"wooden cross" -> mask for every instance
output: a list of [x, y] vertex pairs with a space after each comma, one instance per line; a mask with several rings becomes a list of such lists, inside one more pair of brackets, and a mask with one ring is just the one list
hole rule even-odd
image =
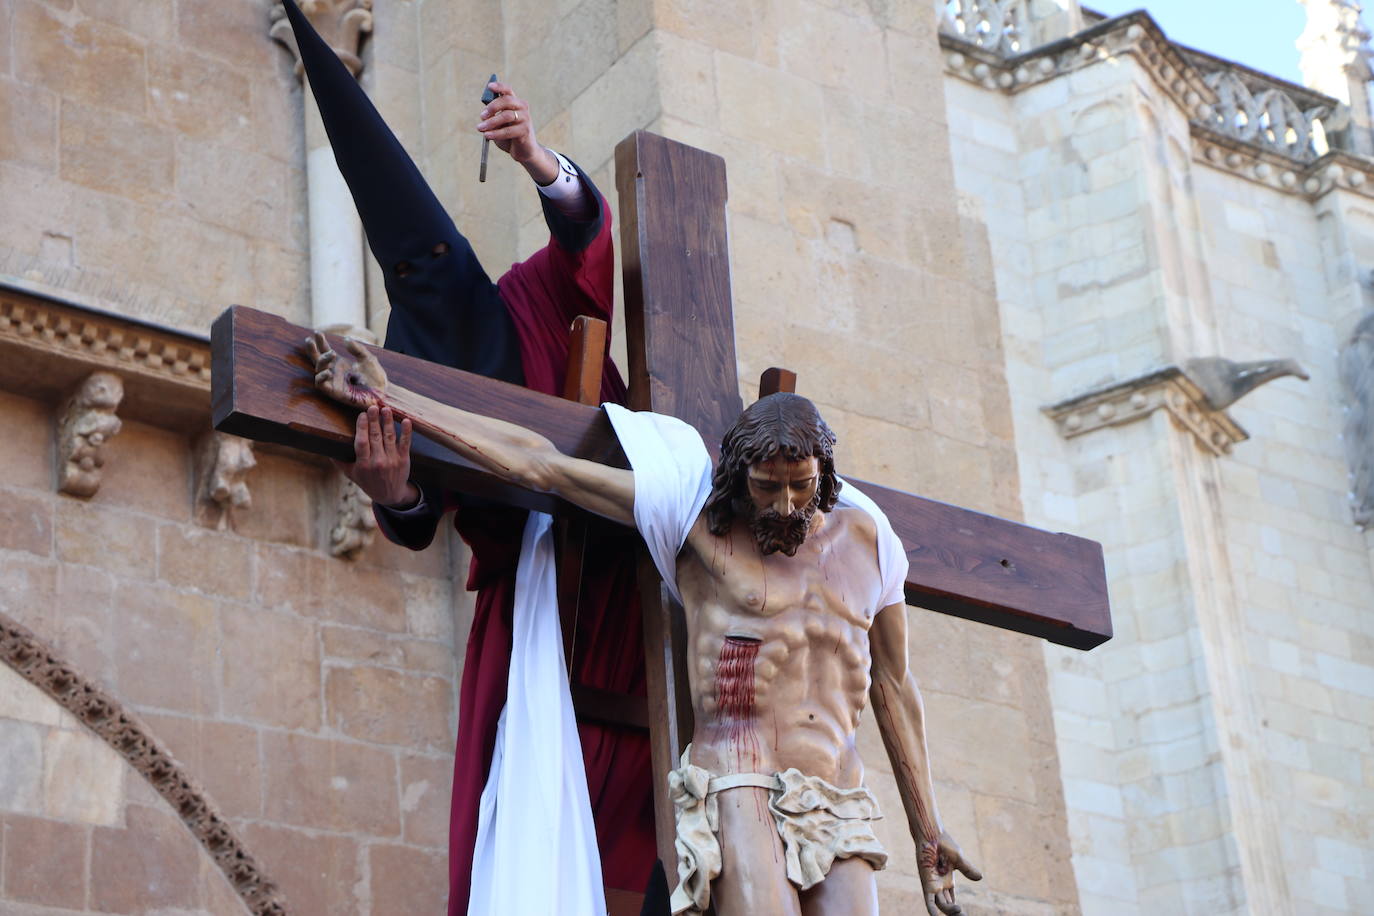
[[[631, 407], [674, 415], [696, 426], [712, 451], [743, 408], [737, 390], [725, 212], [725, 168], [722, 158], [647, 132], [636, 132], [616, 147]], [[906, 548], [910, 566], [905, 595], [910, 604], [1089, 650], [1111, 637], [1111, 627], [1102, 550], [1096, 542], [1037, 529], [873, 484], [855, 481], [887, 514]], [[214, 425], [220, 430], [351, 461], [354, 413], [315, 392], [309, 364], [298, 348], [309, 331], [266, 313], [235, 306], [216, 319], [212, 332]], [[429, 397], [524, 425], [546, 436], [565, 453], [623, 467], [628, 464], [601, 410], [380, 349], [375, 351], [391, 381]], [[692, 733], [685, 663], [685, 625], [645, 555], [640, 566], [656, 802], [658, 848], [669, 876], [675, 873], [672, 807], [666, 796], [666, 778]], [[515, 505], [558, 513], [577, 511], [553, 497], [523, 491], [492, 477], [416, 435], [413, 464], [416, 474], [453, 489], [474, 491]], [[763, 380], [764, 391], [789, 389], [796, 376], [772, 369]], [[643, 706], [628, 714], [604, 707], [593, 719], [644, 722]], [[601, 368], [593, 360], [587, 377], [599, 378]]]

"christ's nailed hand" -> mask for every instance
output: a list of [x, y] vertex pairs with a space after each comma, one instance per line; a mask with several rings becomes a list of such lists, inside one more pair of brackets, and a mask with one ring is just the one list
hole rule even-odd
[[355, 461], [351, 463], [334, 461], [335, 466], [376, 502], [385, 505], [413, 505], [419, 497], [418, 491], [409, 480], [410, 466], [411, 420], [402, 420], [398, 434], [391, 408], [381, 404], [387, 385], [385, 372], [371, 352], [359, 342], [351, 338], [344, 339], [349, 356], [340, 356], [332, 347], [324, 334], [318, 332], [305, 342], [305, 349], [315, 369], [315, 384], [325, 395], [349, 405], [364, 408], [357, 416], [354, 435]]
[[979, 881], [982, 877], [980, 870], [965, 858], [958, 845], [949, 834], [942, 831], [935, 844], [935, 867], [930, 867], [924, 857], [920, 865], [920, 873], [929, 916], [962, 916], [962, 908], [956, 903], [954, 888], [954, 870], [960, 871], [968, 880]]

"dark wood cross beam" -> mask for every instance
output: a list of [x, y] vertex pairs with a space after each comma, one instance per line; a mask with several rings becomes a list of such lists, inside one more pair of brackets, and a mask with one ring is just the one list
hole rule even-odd
[[[725, 168], [720, 157], [641, 131], [616, 147], [631, 406], [672, 414], [696, 426], [712, 449], [739, 412], [725, 214]], [[1051, 533], [866, 482], [853, 481], [883, 507], [905, 545], [911, 566], [905, 593], [910, 604], [1036, 636], [1079, 649], [1090, 649], [1111, 637], [1111, 627], [1102, 552], [1099, 544], [1067, 534]], [[219, 317], [212, 328], [212, 419], [219, 430], [348, 460], [352, 459], [353, 412], [316, 394], [300, 345], [309, 331], [266, 313], [235, 306]], [[565, 453], [624, 467], [627, 462], [601, 410], [386, 351], [374, 350], [392, 381], [436, 399], [525, 425], [547, 436]], [[669, 606], [651, 563], [641, 565], [645, 602], [646, 653], [656, 776], [672, 767], [692, 729], [681, 650], [684, 643], [682, 614]], [[417, 435], [414, 472], [439, 484], [543, 511], [566, 512], [557, 499], [512, 488]], [[672, 808], [660, 794], [657, 804], [660, 853], [673, 875]], [[763, 380], [767, 388], [790, 387], [789, 373], [777, 372]]]

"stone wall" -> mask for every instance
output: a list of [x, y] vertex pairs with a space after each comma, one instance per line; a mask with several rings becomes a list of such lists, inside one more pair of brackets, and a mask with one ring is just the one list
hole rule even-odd
[[[1076, 877], [1085, 913], [1362, 911], [1374, 870], [1367, 773], [1357, 762], [1372, 733], [1368, 608], [1374, 604], [1368, 537], [1352, 525], [1341, 443], [1341, 399], [1335, 356], [1364, 308], [1369, 202], [1343, 165], [1325, 169], [1224, 145], [1179, 103], [1200, 77], [1161, 55], [1153, 24], [1142, 19], [1023, 63], [1000, 84], [995, 71], [978, 76], [970, 53], [951, 45], [946, 89], [958, 188], [987, 219], [1002, 318], [1026, 518], [1033, 524], [1073, 531], [1104, 542], [1113, 605], [1114, 641], [1086, 655], [1046, 647]], [[1273, 382], [1228, 409], [1252, 438], [1220, 451], [1189, 431], [1186, 409], [1154, 409], [1152, 372], [1209, 354], [1238, 360], [1295, 356], [1313, 378]], [[1131, 417], [1112, 417], [1128, 399], [1103, 406], [1094, 430], [1068, 439], [1042, 408], [1114, 383], [1140, 399]]]

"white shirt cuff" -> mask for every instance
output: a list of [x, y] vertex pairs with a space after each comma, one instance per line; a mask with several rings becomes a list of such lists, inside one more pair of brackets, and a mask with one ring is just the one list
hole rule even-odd
[[546, 197], [561, 212], [569, 216], [578, 216], [586, 210], [587, 194], [585, 186], [572, 163], [564, 156], [553, 150], [549, 150], [559, 162], [559, 175], [547, 186], [537, 186], [540, 194]]
[[420, 494], [417, 502], [412, 506], [403, 509], [386, 506], [381, 507], [391, 514], [400, 518], [417, 517], [423, 514], [427, 509], [427, 505], [424, 490], [416, 486]]

